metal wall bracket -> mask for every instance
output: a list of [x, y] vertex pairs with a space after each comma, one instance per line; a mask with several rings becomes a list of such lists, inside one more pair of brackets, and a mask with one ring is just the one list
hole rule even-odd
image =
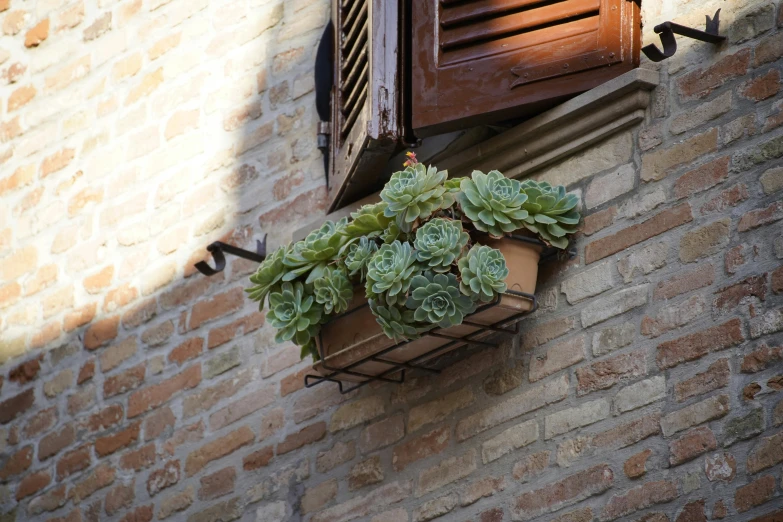
[[194, 265], [198, 271], [207, 276], [212, 276], [224, 270], [226, 264], [225, 253], [260, 263], [263, 262], [266, 256], [266, 244], [267, 236], [265, 235], [262, 241], [256, 241], [256, 253], [246, 250], [218, 241], [214, 242], [207, 246], [207, 250], [212, 253], [215, 263], [215, 268], [210, 267], [205, 261], [200, 261]]
[[706, 29], [703, 31], [684, 26], [668, 21], [654, 27], [655, 33], [659, 34], [663, 47], [662, 53], [655, 44], [649, 44], [641, 49], [644, 54], [652, 61], [659, 62], [674, 55], [677, 49], [677, 43], [674, 35], [675, 33], [680, 35], [716, 45], [722, 43], [727, 37], [719, 35], [719, 17], [720, 9], [718, 9], [712, 19], [706, 14]]

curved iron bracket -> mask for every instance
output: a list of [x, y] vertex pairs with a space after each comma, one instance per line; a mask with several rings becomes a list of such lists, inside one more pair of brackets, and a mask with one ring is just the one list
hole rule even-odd
[[218, 241], [214, 242], [207, 246], [207, 250], [212, 253], [213, 258], [215, 261], [215, 268], [210, 267], [205, 261], [200, 261], [194, 265], [198, 271], [207, 276], [211, 276], [223, 271], [226, 264], [225, 253], [260, 263], [263, 262], [266, 256], [266, 244], [267, 236], [265, 235], [262, 241], [256, 241], [256, 253], [246, 250]]
[[687, 37], [714, 44], [720, 44], [727, 38], [718, 34], [719, 30], [719, 18], [720, 8], [711, 19], [707, 14], [705, 31], [695, 29], [668, 21], [654, 27], [655, 33], [659, 34], [663, 47], [663, 51], [659, 50], [655, 44], [649, 44], [641, 49], [644, 54], [652, 61], [659, 62], [674, 55], [677, 49], [677, 45], [674, 33]]

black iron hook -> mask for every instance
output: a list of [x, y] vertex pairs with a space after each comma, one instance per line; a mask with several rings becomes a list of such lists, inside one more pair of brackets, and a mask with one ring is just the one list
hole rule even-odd
[[246, 250], [218, 241], [214, 242], [207, 246], [207, 250], [212, 253], [215, 263], [215, 268], [210, 267], [205, 261], [200, 261], [194, 265], [198, 271], [207, 276], [212, 276], [224, 270], [226, 263], [224, 252], [239, 257], [260, 263], [263, 262], [266, 256], [266, 246], [267, 236], [264, 235], [263, 241], [256, 241], [256, 253]]
[[659, 62], [674, 55], [677, 49], [677, 45], [674, 33], [684, 36], [709, 43], [716, 44], [722, 43], [727, 37], [718, 34], [719, 30], [719, 17], [720, 9], [718, 9], [712, 18], [705, 14], [706, 26], [705, 31], [695, 29], [668, 21], [654, 27], [655, 33], [659, 34], [663, 47], [662, 53], [655, 44], [649, 44], [641, 49], [644, 54], [652, 61]]

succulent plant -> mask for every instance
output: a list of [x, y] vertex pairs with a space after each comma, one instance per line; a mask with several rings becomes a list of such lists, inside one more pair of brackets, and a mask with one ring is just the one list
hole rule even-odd
[[434, 218], [416, 231], [416, 237], [414, 243], [417, 259], [435, 272], [445, 272], [449, 271], [451, 264], [458, 258], [469, 240], [469, 236], [463, 229], [460, 221], [438, 218]]
[[576, 232], [576, 227], [581, 219], [577, 207], [579, 200], [575, 194], [567, 194], [563, 186], [552, 187], [549, 183], [527, 180], [522, 183], [522, 190], [529, 196], [523, 207], [530, 213], [524, 221], [524, 226], [529, 230], [539, 235], [546, 241], [556, 247], [563, 249], [567, 247], [568, 243], [567, 235]]
[[325, 269], [328, 261], [336, 257], [342, 247], [348, 239], [342, 232], [347, 223], [346, 217], [336, 223], [329, 221], [324, 222], [320, 228], [307, 235], [305, 239], [294, 244], [290, 251], [285, 255], [283, 262], [290, 270], [282, 277], [282, 281], [291, 281], [309, 272], [306, 283], [311, 283], [321, 275]]
[[474, 299], [486, 302], [493, 300], [496, 294], [505, 292], [507, 287], [505, 280], [509, 273], [504, 256], [499, 250], [483, 245], [474, 245], [463, 258], [458, 261], [458, 266], [461, 276], [460, 289], [462, 293]]
[[349, 276], [354, 276], [358, 273], [362, 279], [366, 279], [367, 264], [372, 256], [378, 249], [377, 244], [366, 237], [360, 237], [357, 242], [352, 242], [348, 248], [344, 263], [349, 272]]
[[523, 226], [523, 220], [528, 217], [528, 211], [523, 208], [523, 204], [527, 201], [528, 197], [521, 189], [521, 185], [519, 181], [507, 178], [498, 171], [494, 170], [486, 174], [479, 171], [473, 171], [471, 178], [464, 178], [460, 185], [461, 191], [458, 195], [458, 199], [463, 212], [473, 223], [476, 228], [498, 238]]
[[263, 310], [266, 298], [270, 291], [277, 287], [288, 270], [283, 261], [289, 250], [289, 246], [285, 245], [277, 249], [262, 262], [254, 274], [249, 278], [253, 286], [245, 290], [251, 300], [259, 302], [259, 310]]
[[351, 221], [343, 228], [343, 233], [350, 238], [356, 238], [361, 237], [372, 238], [380, 236], [388, 226], [391, 218], [384, 215], [387, 205], [384, 201], [374, 204], [368, 204], [361, 207], [358, 211], [351, 213]]
[[427, 271], [422, 275], [416, 275], [411, 282], [411, 293], [405, 305], [410, 309], [415, 310], [414, 317], [416, 321], [438, 325], [443, 328], [461, 324], [464, 316], [475, 311], [475, 304], [471, 299], [460, 292], [457, 278], [452, 274], [437, 274], [431, 271]]
[[305, 346], [318, 332], [323, 314], [322, 305], [316, 302], [314, 296], [307, 293], [304, 284], [298, 281], [293, 283], [284, 282], [279, 292], [272, 292], [269, 296], [270, 309], [267, 318], [272, 326], [278, 330], [275, 338], [276, 342], [293, 341], [296, 345]]
[[353, 295], [352, 285], [346, 274], [344, 269], [331, 266], [327, 266], [320, 277], [314, 280], [314, 293], [316, 302], [323, 305], [324, 314], [338, 314], [346, 311]]
[[414, 252], [410, 244], [406, 242], [395, 241], [389, 244], [384, 244], [369, 260], [366, 279], [366, 288], [368, 297], [384, 295], [387, 304], [391, 305], [399, 302], [403, 302], [414, 275], [419, 270]]
[[398, 305], [392, 305], [386, 306], [375, 300], [370, 299], [369, 303], [371, 310], [386, 336], [398, 342], [405, 340], [414, 339], [419, 336], [419, 327], [417, 327], [413, 311], [402, 308]]
[[443, 184], [448, 175], [446, 171], [438, 171], [436, 167], [426, 167], [419, 163], [406, 167], [404, 171], [395, 172], [385, 186], [380, 195], [383, 201], [388, 203], [383, 215], [390, 218], [394, 218], [401, 231], [406, 232], [411, 230], [413, 222], [418, 219], [425, 219], [438, 209], [450, 207], [454, 202], [454, 196]]

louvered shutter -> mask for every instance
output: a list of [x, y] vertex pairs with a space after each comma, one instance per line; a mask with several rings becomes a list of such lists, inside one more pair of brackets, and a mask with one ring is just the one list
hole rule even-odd
[[396, 0], [333, 0], [333, 20], [336, 30], [334, 69], [335, 85], [332, 92], [331, 159], [328, 177], [328, 193], [331, 211], [376, 190], [382, 182], [379, 177], [389, 157], [394, 150], [399, 136], [398, 113], [398, 5]]
[[639, 61], [640, 33], [639, 4], [626, 0], [412, 0], [412, 126], [417, 135], [425, 136], [487, 122], [495, 122], [539, 112], [576, 94], [593, 88], [637, 66]]

